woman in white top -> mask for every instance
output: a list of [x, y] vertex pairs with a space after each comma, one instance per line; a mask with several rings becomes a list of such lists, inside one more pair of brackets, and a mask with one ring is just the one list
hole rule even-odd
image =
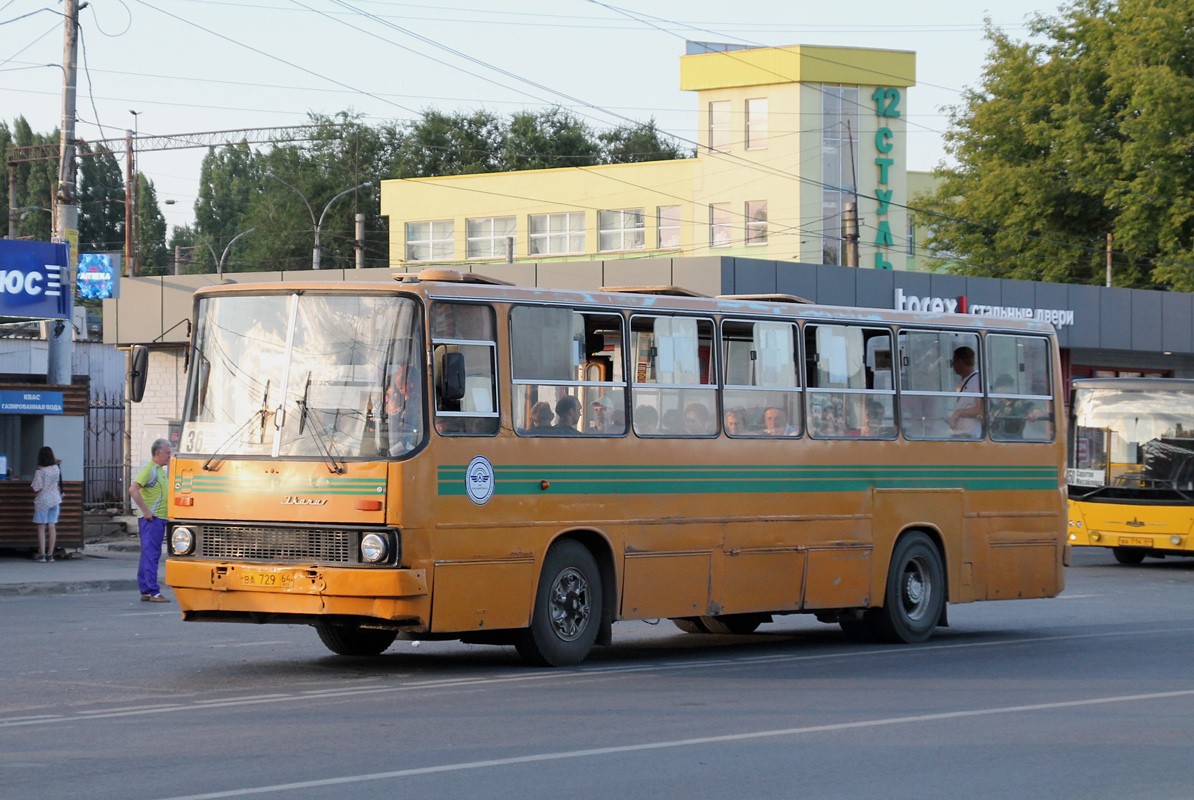
[[[60, 468], [51, 447], [45, 446], [39, 449], [37, 461], [38, 466], [31, 483], [31, 488], [35, 492], [33, 521], [37, 526], [39, 552], [35, 560], [41, 562], [54, 562], [53, 554], [56, 544], [56, 527], [62, 501]], [[47, 525], [49, 530], [49, 540], [47, 549], [46, 534]]]

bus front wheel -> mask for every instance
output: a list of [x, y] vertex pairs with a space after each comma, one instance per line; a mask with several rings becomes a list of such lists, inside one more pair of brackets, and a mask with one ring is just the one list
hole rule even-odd
[[603, 612], [603, 599], [601, 575], [594, 557], [581, 543], [565, 539], [552, 546], [545, 557], [529, 627], [519, 632], [515, 642], [517, 651], [528, 662], [541, 666], [572, 666], [584, 660], [596, 640]]
[[866, 615], [871, 630], [879, 640], [891, 643], [920, 643], [930, 638], [941, 616], [946, 601], [944, 571], [937, 549], [929, 537], [919, 532], [911, 532], [900, 539], [892, 555], [886, 586], [884, 607], [869, 610]]
[[319, 637], [326, 647], [336, 654], [348, 656], [376, 656], [387, 650], [395, 640], [397, 633], [392, 631], [364, 629], [352, 626], [336, 625], [320, 623], [315, 626]]
[[1143, 562], [1146, 554], [1145, 550], [1135, 548], [1113, 547], [1112, 552], [1115, 559], [1119, 564], [1128, 565], [1137, 565]]

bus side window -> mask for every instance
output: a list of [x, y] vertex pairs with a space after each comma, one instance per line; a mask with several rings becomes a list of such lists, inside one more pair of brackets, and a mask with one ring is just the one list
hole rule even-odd
[[437, 302], [432, 305], [430, 318], [432, 333], [436, 428], [440, 434], [471, 435], [495, 435], [499, 427], [499, 415], [497, 402], [495, 321], [493, 308], [486, 305], [450, 302]]
[[898, 336], [901, 424], [905, 438], [937, 440], [971, 440], [983, 438], [984, 420], [982, 413], [982, 381], [970, 372], [978, 369], [979, 339], [978, 334], [950, 331], [902, 329]]
[[848, 325], [816, 325], [806, 325], [805, 338], [808, 391], [808, 428], [813, 438], [893, 438], [896, 433], [894, 414], [894, 388], [891, 365], [891, 332], [887, 329]]
[[511, 377], [514, 431], [521, 436], [622, 436], [626, 430], [625, 383], [622, 346], [624, 318], [618, 314], [590, 312], [558, 307], [516, 306], [510, 312]]
[[631, 351], [633, 382], [634, 430], [638, 436], [715, 436], [720, 428], [718, 411], [713, 340], [713, 324], [711, 320], [685, 317], [635, 315], [631, 321]]
[[723, 394], [725, 433], [731, 437], [768, 437], [799, 436], [802, 422], [800, 382], [798, 372], [798, 330], [796, 325], [784, 322], [723, 320], [722, 327], [724, 389]]
[[990, 427], [991, 439], [999, 441], [1052, 441], [1054, 434], [1053, 407], [1049, 377], [1050, 353], [1048, 340], [1042, 337], [989, 334], [987, 338], [986, 367], [983, 377], [988, 386]]

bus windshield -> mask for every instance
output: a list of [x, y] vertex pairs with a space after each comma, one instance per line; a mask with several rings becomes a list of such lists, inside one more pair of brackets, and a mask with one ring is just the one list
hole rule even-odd
[[1145, 496], [1160, 493], [1194, 493], [1194, 392], [1172, 389], [1080, 388], [1075, 391], [1073, 410], [1073, 445], [1070, 449], [1069, 482], [1079, 493], [1108, 489], [1118, 496]]
[[247, 456], [304, 457], [324, 460], [333, 472], [341, 471], [343, 461], [405, 455], [417, 447], [424, 436], [423, 376], [418, 304], [410, 298], [379, 295], [308, 294], [212, 297], [201, 300], [197, 316], [194, 354], [178, 453], [216, 458]]

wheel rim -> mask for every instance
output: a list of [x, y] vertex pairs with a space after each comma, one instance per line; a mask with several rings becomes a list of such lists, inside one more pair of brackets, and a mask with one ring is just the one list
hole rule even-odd
[[550, 590], [550, 613], [552, 629], [562, 641], [573, 641], [580, 637], [586, 629], [591, 613], [591, 601], [589, 583], [579, 570], [569, 567], [558, 574]]
[[900, 591], [902, 607], [907, 618], [914, 621], [921, 621], [929, 611], [934, 598], [934, 589], [927, 561], [922, 557], [918, 556], [909, 560], [904, 569], [901, 582]]

